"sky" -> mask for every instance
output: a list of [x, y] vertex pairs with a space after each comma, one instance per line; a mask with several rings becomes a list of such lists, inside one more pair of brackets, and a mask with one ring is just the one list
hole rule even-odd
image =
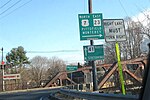
[[[75, 63], [79, 62], [84, 63], [83, 46], [91, 44], [88, 40], [84, 41], [80, 41], [79, 25], [78, 18], [78, 14], [88, 14], [88, 0], [0, 0], [0, 48], [3, 47], [5, 56], [12, 48], [16, 48], [22, 45], [27, 53], [27, 57], [31, 59], [36, 56], [41, 56], [50, 58], [55, 56], [63, 60], [67, 63]], [[122, 19], [127, 16], [132, 17], [138, 16], [141, 12], [145, 10], [150, 9], [150, 0], [92, 0], [92, 13], [102, 13], [104, 19]], [[102, 44], [106, 41], [102, 40], [95, 40], [94, 43], [97, 44]]]

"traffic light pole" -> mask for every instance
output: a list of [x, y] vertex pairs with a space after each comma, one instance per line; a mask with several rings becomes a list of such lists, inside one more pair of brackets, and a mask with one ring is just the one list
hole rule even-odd
[[[89, 62], [91, 63], [92, 68], [93, 82], [93, 91], [97, 91], [98, 90], [97, 86], [98, 88], [97, 81], [97, 70], [95, 64], [95, 62], [93, 61]], [[88, 0], [88, 6], [89, 14], [92, 13], [92, 0]], [[94, 45], [94, 41], [92, 40], [90, 40], [90, 45]]]
[[2, 78], [3, 84], [2, 82], [3, 89], [2, 87], [3, 91], [5, 91], [5, 87], [4, 76], [4, 68], [3, 55], [3, 46], [1, 50], [2, 52], [2, 63], [1, 61], [2, 67]]

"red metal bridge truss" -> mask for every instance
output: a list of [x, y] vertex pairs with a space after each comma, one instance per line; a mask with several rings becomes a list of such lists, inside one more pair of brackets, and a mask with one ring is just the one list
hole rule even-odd
[[[123, 70], [124, 78], [126, 86], [127, 85], [140, 85], [142, 84], [142, 80], [147, 58], [145, 57], [140, 57], [142, 58], [130, 59], [132, 60], [122, 61], [121, 63]], [[117, 80], [115, 81], [119, 80], [118, 70], [118, 66], [117, 63], [112, 63], [114, 64], [102, 64], [96, 65], [97, 69], [104, 69], [103, 74], [100, 78], [98, 76], [98, 85], [99, 89], [103, 88], [107, 88], [108, 85], [109, 89], [111, 87], [113, 87], [113, 85], [118, 83], [120, 81], [116, 82], [112, 82], [110, 81], [114, 80], [112, 81]], [[68, 74], [74, 73], [75, 72], [60, 72], [54, 76], [45, 86], [46, 87], [60, 86], [64, 86], [74, 84], [74, 85], [79, 84], [78, 82], [74, 82], [69, 76], [68, 78]], [[76, 73], [81, 72], [83, 72], [85, 74], [91, 74], [91, 72], [92, 68], [89, 66], [85, 66], [81, 68], [80, 68], [76, 71], [75, 71]], [[85, 82], [85, 78], [83, 75], [83, 85]], [[115, 86], [117, 86], [116, 84]]]

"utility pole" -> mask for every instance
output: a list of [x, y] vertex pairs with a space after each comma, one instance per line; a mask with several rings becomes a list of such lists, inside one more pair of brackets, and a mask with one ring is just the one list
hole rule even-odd
[[4, 67], [3, 54], [3, 46], [1, 50], [2, 52], [2, 59], [1, 63], [2, 67], [2, 76], [3, 86], [2, 84], [3, 88], [3, 91], [5, 91], [5, 87], [4, 76]]
[[[98, 90], [97, 86], [98, 88], [97, 81], [97, 71], [94, 61], [90, 61], [91, 67], [92, 65], [92, 69], [93, 81], [93, 91], [97, 91]], [[93, 13], [92, 12], [92, 0], [88, 0], [88, 6], [89, 14]], [[94, 45], [94, 41], [92, 40], [90, 40], [90, 45]]]

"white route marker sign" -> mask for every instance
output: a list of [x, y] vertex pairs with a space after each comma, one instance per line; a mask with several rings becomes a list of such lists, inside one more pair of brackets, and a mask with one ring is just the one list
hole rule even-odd
[[127, 36], [126, 38], [126, 36], [124, 23], [123, 19], [104, 19], [103, 22], [104, 26], [105, 40], [107, 42], [115, 42], [126, 41]]

